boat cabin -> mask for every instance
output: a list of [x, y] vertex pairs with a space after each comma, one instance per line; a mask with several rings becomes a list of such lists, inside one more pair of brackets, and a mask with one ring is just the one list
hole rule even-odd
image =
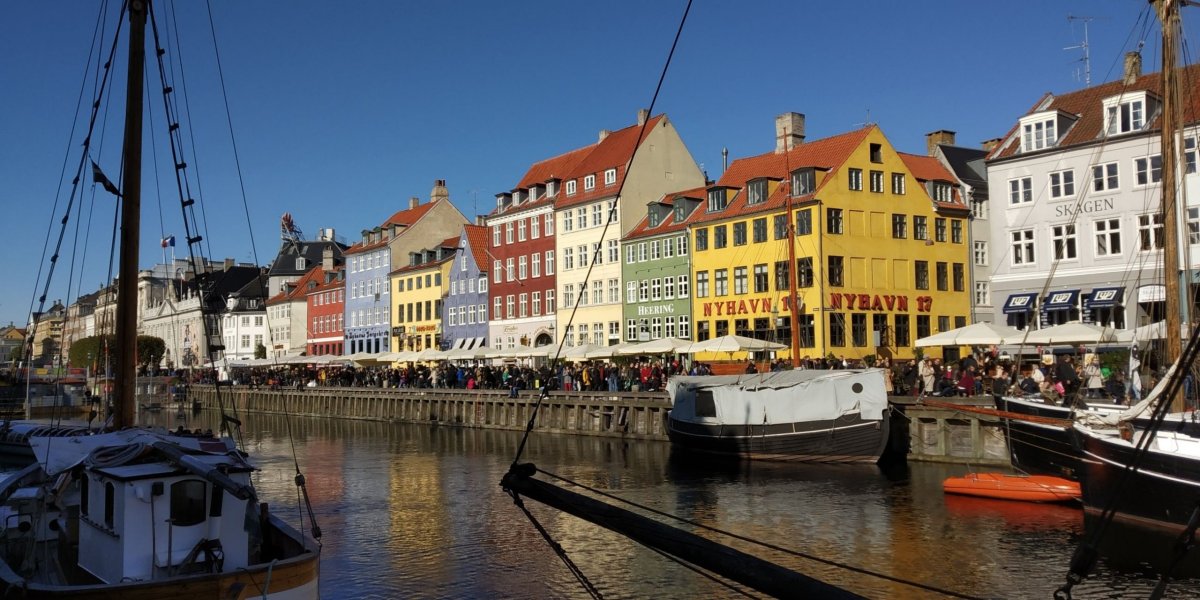
[[[80, 476], [79, 526], [79, 547], [92, 549], [78, 558], [78, 566], [105, 583], [135, 580], [149, 580], [193, 572], [230, 572], [246, 567], [250, 562], [252, 539], [247, 529], [248, 502], [196, 475], [166, 461], [108, 467], [87, 467]], [[225, 473], [238, 484], [249, 484], [250, 467], [236, 466]], [[228, 465], [228, 459], [218, 455], [193, 455], [194, 459], [215, 468], [219, 465]]]

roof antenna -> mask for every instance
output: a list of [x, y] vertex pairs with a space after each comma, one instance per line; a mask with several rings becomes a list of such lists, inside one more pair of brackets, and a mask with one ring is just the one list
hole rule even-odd
[[874, 124], [871, 118], [871, 112], [870, 108], [866, 108], [866, 120], [863, 122], [854, 124], [855, 128], [859, 128]]
[[[1088, 32], [1089, 30], [1089, 23], [1094, 20], [1094, 17], [1078, 16], [1068, 14], [1067, 19], [1072, 24], [1076, 21], [1081, 21], [1083, 24], [1083, 41], [1079, 44], [1073, 46], [1065, 47], [1064, 50], [1082, 49], [1083, 55], [1080, 60], [1084, 66], [1084, 79], [1085, 87], [1090, 87], [1091, 83], [1090, 58], [1090, 49]], [[1078, 68], [1073, 75], [1078, 82], [1079, 76]]]

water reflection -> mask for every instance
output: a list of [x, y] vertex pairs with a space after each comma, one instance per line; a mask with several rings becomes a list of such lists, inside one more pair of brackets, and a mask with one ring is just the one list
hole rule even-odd
[[[674, 515], [839, 563], [985, 597], [1048, 597], [1064, 579], [1070, 555], [1085, 529], [1082, 513], [1070, 506], [1024, 504], [944, 496], [940, 484], [945, 477], [964, 473], [963, 467], [915, 464], [886, 472], [872, 466], [811, 466], [695, 460], [672, 452], [666, 443], [540, 434], [531, 437], [523, 459], [549, 471]], [[403, 597], [424, 598], [581, 598], [586, 596], [535, 530], [497, 486], [520, 442], [519, 433], [392, 424], [252, 415], [244, 417], [248, 446], [262, 467], [255, 481], [276, 512], [296, 516], [293, 451], [305, 475], [325, 538], [321, 588], [325, 598]], [[739, 596], [613, 533], [529, 501], [531, 511], [607, 598], [722, 598]], [[731, 545], [871, 597], [924, 597], [930, 594], [796, 556], [767, 551], [733, 540]], [[1101, 562], [1096, 577], [1077, 587], [1079, 597], [1147, 596], [1154, 583], [1145, 577], [1145, 549], [1128, 564], [1115, 558]], [[1195, 580], [1172, 586], [1170, 597], [1200, 597]], [[189, 427], [212, 427], [208, 412], [190, 420]], [[172, 427], [177, 416], [166, 412], [154, 417]]]

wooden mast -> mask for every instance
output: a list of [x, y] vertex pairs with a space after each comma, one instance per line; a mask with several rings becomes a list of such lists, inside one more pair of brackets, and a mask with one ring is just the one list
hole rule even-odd
[[[1181, 298], [1177, 190], [1177, 161], [1176, 144], [1178, 101], [1178, 88], [1175, 71], [1179, 28], [1179, 8], [1176, 0], [1156, 0], [1162, 28], [1162, 62], [1161, 77], [1162, 85], [1161, 138], [1161, 185], [1162, 195], [1161, 204], [1164, 232], [1163, 255], [1165, 297], [1166, 363], [1174, 363], [1181, 354], [1182, 347], [1181, 332], [1181, 307], [1186, 306]], [[1183, 395], [1177, 394], [1171, 399], [1172, 411], [1184, 411]]]
[[117, 298], [116, 335], [116, 393], [113, 427], [118, 429], [135, 425], [136, 404], [138, 271], [140, 226], [140, 198], [142, 154], [144, 70], [145, 58], [145, 30], [147, 10], [146, 0], [131, 0], [129, 7], [130, 28], [122, 173], [122, 191], [119, 276]]

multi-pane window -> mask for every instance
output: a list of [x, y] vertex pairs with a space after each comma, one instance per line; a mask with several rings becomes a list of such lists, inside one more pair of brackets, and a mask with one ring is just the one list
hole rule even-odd
[[534, 253], [531, 258], [531, 277], [540, 277], [541, 273], [541, 253]]
[[936, 268], [936, 280], [937, 290], [942, 291], [948, 291], [948, 265], [944, 262], [937, 262], [935, 266]]
[[575, 180], [570, 180], [566, 182], [565, 187], [566, 193], [569, 195], [573, 195], [576, 193], [577, 183]]
[[592, 226], [595, 227], [603, 225], [604, 213], [604, 208], [602, 204], [594, 204], [592, 207]]
[[810, 168], [808, 169], [801, 169], [793, 172], [791, 180], [792, 192], [792, 196], [800, 196], [809, 194], [815, 191], [815, 170]]
[[718, 269], [714, 271], [714, 296], [724, 296], [728, 295], [728, 269]]
[[797, 258], [797, 288], [804, 288], [812, 287], [814, 284], [814, 265], [812, 257]]
[[510, 244], [514, 242], [513, 234], [514, 230], [514, 226], [513, 222], [505, 223], [505, 243]]
[[1138, 223], [1139, 245], [1141, 250], [1145, 251], [1162, 249], [1164, 242], [1164, 227], [1163, 216], [1160, 212], [1153, 214], [1138, 215]]
[[[532, 292], [531, 296], [532, 308], [532, 314], [535, 316], [541, 316], [541, 292]], [[474, 308], [472, 305], [470, 312], [471, 323], [474, 323]]]
[[527, 256], [523, 255], [519, 257], [518, 266], [518, 272], [519, 280], [525, 280], [527, 277]]
[[672, 275], [667, 277], [663, 278], [663, 298], [669, 300], [675, 298], [675, 279]]
[[913, 239], [918, 240], [928, 240], [927, 223], [927, 217], [923, 216], [913, 216]]
[[507, 318], [511, 319], [515, 317], [515, 295], [510, 294], [506, 296], [506, 312]]
[[676, 254], [679, 256], [686, 256], [688, 253], [688, 241], [689, 239], [687, 235], [683, 235], [676, 238], [677, 242]]
[[528, 293], [520, 293], [518, 302], [519, 306], [519, 317], [524, 317], [528, 316]]
[[965, 290], [965, 271], [963, 263], [953, 263], [952, 267], [953, 291], [960, 292]]
[[648, 258], [647, 245], [644, 241], [637, 244], [638, 254], [638, 262], [645, 262]]
[[745, 221], [739, 222], [733, 224], [733, 244], [736, 246], [745, 245], [747, 242], [747, 225]]
[[569, 270], [574, 268], [574, 250], [571, 248], [563, 248], [563, 270]]
[[746, 267], [735, 267], [734, 272], [734, 294], [746, 294], [748, 290], [748, 271]]
[[933, 195], [933, 200], [940, 202], [951, 202], [953, 199], [953, 188], [951, 184], [943, 182], [934, 182], [931, 184]]
[[645, 302], [649, 300], [649, 280], [642, 279], [638, 283], [638, 298], [640, 302]]
[[615, 168], [611, 168], [606, 170], [604, 174], [604, 181], [605, 185], [610, 185], [615, 183], [616, 181], [617, 170]]
[[1055, 260], [1071, 260], [1077, 258], [1077, 251], [1076, 228], [1075, 224], [1064, 224], [1062, 225], [1056, 225], [1051, 228], [1052, 236], [1052, 240]]
[[1144, 101], [1139, 99], [1122, 103], [1118, 105], [1108, 107], [1106, 115], [1107, 123], [1107, 133], [1110, 135], [1141, 130], [1145, 124], [1145, 106]]
[[695, 246], [697, 251], [703, 251], [708, 249], [708, 234], [709, 230], [706, 228], [700, 228], [695, 231]]
[[1161, 155], [1153, 155], [1153, 156], [1137, 158], [1134, 162], [1135, 170], [1136, 184], [1140, 186], [1160, 182], [1162, 173], [1162, 164]]
[[832, 234], [843, 234], [843, 228], [842, 209], [836, 208], [827, 208], [827, 233]]
[[796, 212], [796, 229], [795, 236], [808, 235], [812, 234], [812, 216], [811, 209], [806, 208]]
[[615, 263], [619, 262], [619, 240], [607, 240], [607, 247], [608, 261], [611, 263]]
[[685, 274], [678, 276], [677, 294], [678, 298], [687, 298], [689, 294], [689, 276]]
[[506, 259], [505, 263], [506, 281], [515, 281], [514, 259], [510, 257]]
[[946, 219], [938, 217], [939, 218], [935, 218], [935, 241], [940, 242], [946, 242]]
[[[551, 314], [555, 312], [555, 291], [552, 289], [550, 289], [545, 291], [545, 309], [547, 314]], [[482, 314], [482, 308], [481, 310], [481, 316]]]
[[604, 280], [597, 279], [592, 281], [592, 304], [602, 304], [604, 301]]
[[841, 256], [831, 256], [828, 257], [827, 278], [829, 285], [836, 287], [840, 287], [844, 285], [844, 258]]
[[903, 239], [907, 238], [907, 216], [899, 214], [892, 214], [892, 237], [898, 239]]
[[963, 221], [955, 219], [951, 221], [951, 242], [957, 244], [963, 244]]
[[1024, 203], [1032, 202], [1032, 177], [1025, 177], [1016, 179], [1009, 180], [1010, 194], [1010, 204], [1014, 205]]
[[725, 190], [721, 188], [709, 190], [708, 195], [708, 204], [707, 208], [708, 212], [715, 212], [723, 210], [727, 204], [727, 196]]
[[574, 212], [569, 209], [564, 212], [563, 217], [562, 231], [569, 232], [573, 230], [574, 223], [573, 218]]
[[1063, 171], [1055, 172], [1049, 174], [1050, 188], [1050, 196], [1052, 199], [1069, 198], [1075, 196], [1075, 188], [1073, 170], [1067, 170]]
[[990, 305], [990, 295], [988, 282], [984, 281], [977, 281], [975, 284], [974, 297], [975, 305], [980, 306], [985, 306]]
[[1012, 257], [1012, 265], [1033, 264], [1035, 261], [1034, 230], [1031, 229], [1011, 231]]
[[919, 290], [929, 290], [929, 266], [928, 261], [919, 260], [914, 262], [915, 268], [915, 288]]
[[543, 220], [545, 233], [547, 236], [554, 235], [554, 214], [551, 212], [545, 214]]
[[1197, 172], [1198, 153], [1197, 148], [1197, 137], [1186, 137], [1184, 140], [1184, 151], [1183, 151], [1185, 171], [1186, 174], [1193, 174]]
[[530, 239], [538, 239], [540, 236], [540, 230], [541, 220], [535, 215], [530, 218]]
[[1032, 123], [1026, 123], [1023, 127], [1023, 136], [1022, 141], [1023, 151], [1032, 151], [1050, 147], [1054, 145], [1057, 140], [1055, 132], [1055, 119], [1051, 119]]
[[988, 266], [988, 256], [987, 241], [973, 241], [973, 261], [976, 266]]
[[662, 292], [661, 279], [659, 278], [654, 278], [650, 280], [650, 300], [658, 301], [662, 299], [661, 290]]
[[654, 240], [649, 243], [650, 260], [657, 260], [661, 258], [661, 245], [659, 240]]
[[594, 189], [595, 185], [595, 175], [591, 174], [584, 177], [583, 184], [585, 191]]
[[632, 280], [627, 282], [626, 297], [626, 303], [632, 304], [638, 301], [638, 282]]
[[861, 191], [863, 186], [862, 179], [862, 170], [857, 168], [848, 168], [848, 186], [850, 190]]
[[790, 289], [790, 276], [787, 261], [777, 261], [775, 264], [775, 289], [781, 291]]
[[696, 297], [700, 298], [709, 296], [709, 275], [708, 271], [698, 271], [696, 274]]
[[574, 293], [574, 284], [565, 284], [563, 290], [564, 307], [570, 307], [574, 305], [575, 298]]
[[845, 346], [845, 314], [838, 312], [829, 312], [828, 332], [829, 336], [829, 345], [836, 347], [841, 347]]
[[758, 204], [766, 201], [768, 193], [768, 181], [765, 179], [757, 179], [747, 183], [747, 204], [750, 205]]
[[1189, 244], [1196, 244], [1200, 243], [1200, 207], [1189, 207], [1187, 210], [1187, 231]]
[[518, 241], [526, 241], [527, 237], [527, 224], [526, 219], [522, 218], [517, 224], [517, 237]]
[[856, 347], [865, 347], [867, 344], [867, 329], [866, 314], [862, 313], [852, 313], [851, 318], [852, 344]]
[[786, 214], [776, 215], [773, 217], [774, 233], [774, 240], [786, 239], [787, 235], [787, 215]]
[[768, 268], [766, 264], [759, 264], [754, 266], [754, 290], [756, 293], [760, 293], [768, 291], [769, 285]]
[[549, 250], [545, 252], [545, 274], [550, 275], [554, 274], [554, 250]]
[[760, 218], [753, 221], [753, 243], [760, 243], [767, 241], [767, 218]]
[[882, 171], [872, 170], [869, 173], [869, 188], [871, 192], [878, 193], [882, 193], [884, 190], [884, 174]]
[[613, 278], [608, 280], [608, 301], [611, 303], [616, 303], [620, 302], [620, 298], [619, 279]]
[[576, 230], [584, 230], [587, 226], [587, 215], [585, 207], [579, 207], [576, 213]]
[[1119, 167], [1117, 162], [1114, 162], [1105, 164], [1093, 166], [1093, 190], [1097, 192], [1116, 190], [1119, 186]]
[[910, 326], [909, 315], [905, 314], [896, 314], [894, 317], [894, 342], [896, 347], [908, 347], [910, 336]]
[[1096, 256], [1109, 256], [1120, 255], [1122, 251], [1121, 245], [1120, 222], [1120, 218], [1107, 218], [1094, 221], [1094, 226], [1096, 245]]
[[718, 225], [713, 227], [713, 244], [714, 248], [718, 249], [727, 247], [728, 243], [727, 234], [727, 225]]
[[[499, 225], [493, 225], [491, 229], [492, 229], [492, 246], [497, 248], [501, 246], [500, 237], [500, 229]], [[353, 264], [357, 265], [358, 261], [359, 260], [355, 259]]]
[[892, 193], [898, 195], [904, 195], [906, 192], [906, 179], [904, 173], [892, 173], [891, 177], [892, 183]]

